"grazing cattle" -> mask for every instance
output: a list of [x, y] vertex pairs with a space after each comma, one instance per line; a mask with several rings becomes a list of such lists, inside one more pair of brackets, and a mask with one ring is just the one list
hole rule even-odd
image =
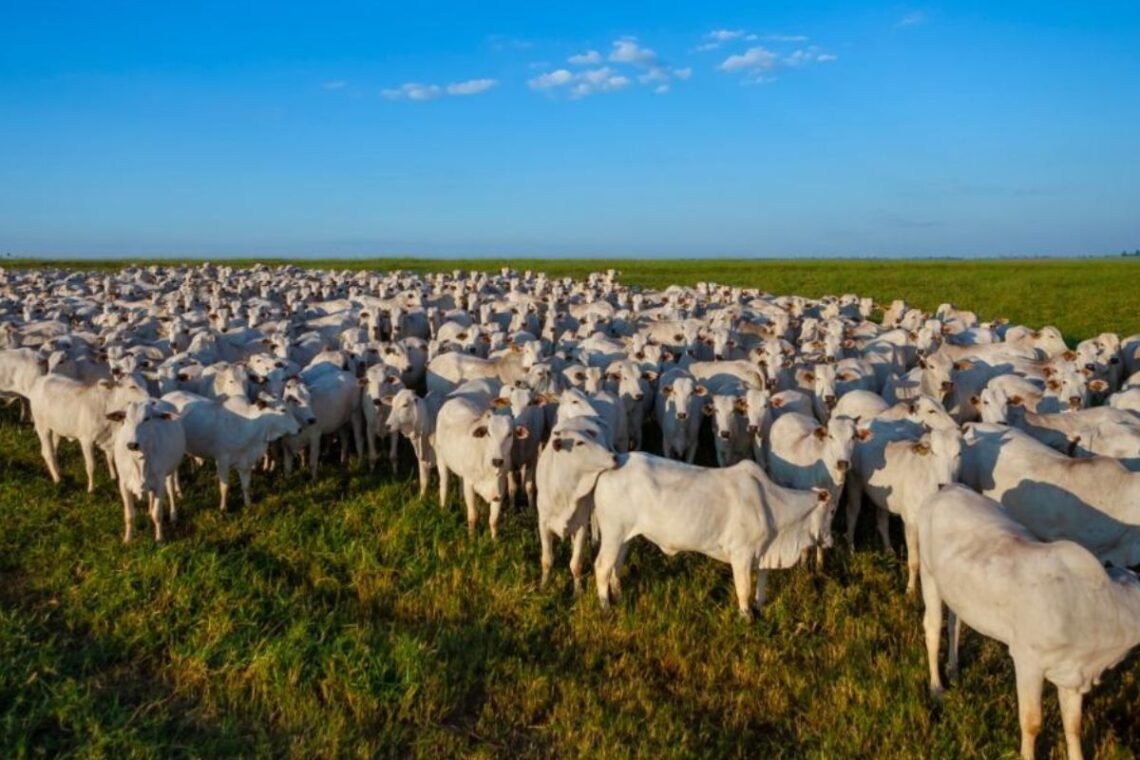
[[59, 375], [49, 374], [40, 377], [32, 384], [29, 399], [35, 429], [41, 445], [41, 452], [53, 481], [58, 484], [61, 478], [57, 458], [57, 444], [60, 439], [75, 440], [80, 444], [85, 466], [88, 493], [94, 492], [95, 454], [96, 446], [104, 451], [112, 478], [115, 474], [111, 447], [114, 430], [112, 422], [106, 415], [122, 410], [130, 401], [144, 401], [149, 398], [146, 388], [134, 375], [127, 376], [118, 381], [104, 380], [89, 384]]
[[604, 432], [593, 417], [579, 416], [562, 421], [552, 430], [550, 440], [539, 456], [537, 468], [537, 505], [538, 529], [541, 546], [542, 584], [547, 582], [554, 561], [553, 550], [554, 536], [565, 540], [572, 537], [573, 545], [570, 567], [576, 594], [581, 590], [582, 555], [593, 510], [592, 494], [598, 477], [602, 472], [618, 465], [617, 455], [604, 442]]
[[478, 516], [476, 496], [483, 498], [490, 506], [489, 525], [492, 538], [497, 538], [499, 520], [514, 438], [526, 438], [529, 433], [524, 427], [515, 428], [505, 398], [500, 404], [494, 396], [481, 389], [472, 391], [469, 384], [459, 387], [443, 404], [437, 417], [436, 461], [440, 479], [440, 504], [446, 506], [450, 474], [454, 472], [462, 481], [469, 535], [473, 536]]
[[1140, 640], [1140, 580], [1130, 571], [1103, 567], [1097, 557], [1072, 541], [1040, 542], [997, 503], [966, 488], [952, 485], [931, 497], [920, 507], [918, 516], [925, 633], [932, 695], [939, 696], [943, 689], [938, 665], [944, 603], [949, 609], [949, 675], [955, 678], [958, 668], [958, 627], [961, 623], [1006, 645], [1015, 665], [1022, 757], [1032, 760], [1042, 721], [1042, 682], [1047, 679], [1057, 687], [1068, 754], [1074, 760], [1082, 758], [1080, 739], [1082, 700], [1107, 670], [1117, 665]]
[[124, 512], [124, 543], [132, 541], [135, 517], [134, 498], [148, 499], [148, 511], [154, 527], [156, 541], [163, 541], [164, 503], [169, 503], [169, 516], [171, 524], [177, 521], [174, 482], [178, 467], [186, 451], [186, 441], [181, 422], [177, 418], [177, 412], [171, 404], [153, 399], [143, 402], [129, 402], [124, 409], [110, 412], [107, 418], [121, 423], [111, 444]]
[[307, 453], [311, 476], [315, 481], [318, 471], [321, 437], [337, 432], [341, 440], [341, 463], [347, 460], [348, 441], [345, 432], [346, 428], [351, 430], [357, 454], [363, 455], [363, 425], [360, 413], [361, 396], [359, 384], [352, 374], [333, 367], [325, 369], [318, 367], [316, 374], [310, 374], [310, 370], [303, 371], [301, 378], [309, 393], [308, 402], [311, 408], [312, 422], [301, 429], [299, 433], [282, 439], [286, 453], [285, 462], [286, 475], [292, 471], [292, 458], [303, 452]]
[[855, 527], [864, 494], [877, 507], [878, 529], [884, 548], [892, 548], [889, 536], [889, 514], [900, 515], [904, 524], [908, 573], [907, 594], [913, 593], [919, 570], [920, 546], [918, 540], [917, 516], [920, 505], [942, 487], [956, 481], [961, 467], [961, 434], [956, 430], [934, 430], [917, 440], [892, 440], [889, 435], [875, 436], [872, 429], [857, 432], [857, 443], [854, 449], [852, 469], [846, 480], [847, 512], [847, 531], [849, 546], [853, 546]]
[[224, 512], [228, 507], [229, 475], [231, 468], [238, 471], [244, 502], [248, 507], [252, 502], [250, 487], [253, 468], [262, 460], [271, 442], [298, 432], [301, 427], [283, 403], [261, 400], [252, 404], [241, 399], [215, 400], [180, 391], [164, 395], [163, 399], [177, 410], [185, 437], [187, 453], [200, 459], [213, 460], [216, 467], [220, 494], [219, 509]]
[[[620, 572], [629, 541], [641, 535], [668, 555], [690, 550], [731, 565], [739, 611], [751, 619], [752, 606], [759, 610], [765, 599], [767, 570], [794, 566], [803, 551], [813, 546], [830, 546], [830, 525], [836, 502], [826, 490], [798, 491], [776, 485], [755, 462], [745, 461], [727, 468], [703, 468], [637, 452], [619, 456], [618, 467], [601, 471], [594, 488], [594, 510], [601, 539], [595, 563], [597, 591], [602, 607], [608, 606], [611, 594], [620, 595]], [[754, 598], [752, 592], [754, 569], [757, 573]]]
[[364, 437], [367, 445], [369, 469], [373, 468], [378, 457], [375, 440], [379, 437], [387, 437], [389, 441], [388, 460], [393, 469], [396, 467], [398, 434], [392, 432], [387, 424], [387, 418], [390, 412], [389, 403], [392, 397], [405, 387], [396, 371], [383, 364], [377, 364], [367, 369], [364, 378], [360, 378], [361, 393], [360, 406], [364, 421]]
[[438, 412], [445, 400], [444, 395], [433, 392], [422, 398], [416, 395], [411, 389], [401, 389], [387, 402], [391, 408], [387, 420], [388, 429], [392, 435], [403, 435], [410, 441], [417, 459], [420, 489], [419, 494], [421, 500], [426, 495], [429, 484], [431, 468], [436, 466], [435, 448], [436, 444], [435, 434]]
[[696, 456], [700, 428], [708, 393], [705, 387], [697, 382], [685, 369], [671, 369], [660, 376], [658, 393], [656, 397], [656, 416], [661, 430], [664, 455], [668, 458], [683, 459], [691, 464]]
[[1130, 472], [1115, 460], [1105, 457], [1072, 459], [1043, 444], [1021, 431], [1003, 426], [975, 423], [967, 428], [962, 458], [961, 481], [983, 494], [1002, 503], [1011, 515], [1044, 541], [1068, 539], [1081, 544], [1104, 561], [1123, 567], [1140, 565], [1140, 473]]

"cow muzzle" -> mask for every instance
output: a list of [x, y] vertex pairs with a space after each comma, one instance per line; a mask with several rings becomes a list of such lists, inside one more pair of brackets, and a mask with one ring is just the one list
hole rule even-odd
[[837, 463], [837, 468], [839, 472], [844, 473], [849, 470], [850, 464], [848, 460], [839, 460]]
[[500, 458], [495, 458], [491, 460], [492, 465], [497, 468], [502, 466], [504, 463], [504, 459]]
[[126, 448], [131, 451], [137, 451], [141, 448], [137, 441], [131, 441], [126, 444]]

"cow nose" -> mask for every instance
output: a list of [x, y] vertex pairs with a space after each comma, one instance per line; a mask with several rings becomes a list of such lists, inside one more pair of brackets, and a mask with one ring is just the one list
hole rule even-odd
[[374, 407], [379, 408], [383, 405], [383, 403], [381, 399], [378, 398], [373, 400], [373, 403]]
[[836, 396], [832, 395], [828, 395], [824, 397], [825, 404], [829, 408], [834, 408], [837, 402]]
[[718, 360], [724, 360], [725, 356], [721, 353], [717, 353], [714, 357]]
[[500, 467], [503, 465], [504, 461], [502, 458], [495, 458], [491, 460], [494, 467]]
[[140, 447], [138, 441], [131, 441], [126, 444], [127, 449], [131, 451], [138, 451]]
[[680, 420], [686, 420], [688, 417], [688, 413], [686, 412], [679, 412], [676, 417]]
[[1096, 368], [1094, 363], [1086, 363], [1085, 365], [1085, 369], [1089, 370], [1090, 372], [1095, 371]]
[[750, 435], [754, 435], [758, 434], [759, 430], [758, 425], [749, 425], [747, 430]]
[[839, 460], [837, 463], [837, 467], [840, 472], [846, 472], [849, 468], [849, 460]]
[[644, 399], [644, 394], [639, 393], [633, 395], [633, 399], [636, 401], [640, 401]]
[[1081, 405], [1082, 400], [1080, 396], [1070, 396], [1068, 401], [1070, 408], [1075, 409], [1079, 409]]
[[185, 382], [189, 380], [189, 376], [184, 373], [178, 373], [176, 377], [179, 382]]
[[317, 419], [314, 417], [310, 417], [306, 419], [306, 424], [307, 424], [311, 425], [316, 423]]
[[730, 435], [729, 431], [720, 431], [718, 436], [722, 439], [729, 439]]

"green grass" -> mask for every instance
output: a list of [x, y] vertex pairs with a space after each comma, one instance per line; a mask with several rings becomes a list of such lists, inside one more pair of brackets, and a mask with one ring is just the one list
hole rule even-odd
[[[303, 477], [255, 476], [256, 505], [222, 516], [208, 470], [189, 476], [182, 521], [164, 546], [156, 546], [142, 519], [133, 545], [121, 545], [122, 516], [116, 491], [101, 467], [96, 494], [85, 494], [78, 451], [65, 445], [65, 481], [57, 488], [48, 479], [32, 433], [6, 408], [0, 421], [0, 757], [223, 755], [478, 757], [1011, 757], [1019, 743], [1013, 671], [1004, 647], [973, 633], [964, 635], [963, 676], [937, 708], [928, 701], [920, 603], [904, 596], [905, 568], [880, 549], [864, 523], [860, 551], [833, 550], [822, 573], [800, 567], [773, 573], [768, 607], [752, 625], [737, 619], [728, 567], [697, 556], [667, 557], [639, 542], [630, 554], [624, 598], [606, 615], [591, 592], [574, 599], [562, 544], [550, 586], [540, 589], [535, 517], [522, 509], [508, 512], [497, 544], [485, 532], [469, 541], [457, 496], [448, 508], [417, 499], [409, 461], [398, 475], [326, 463], [316, 484]], [[709, 278], [802, 292], [855, 290], [935, 305], [941, 294], [990, 314], [1043, 314], [1043, 303], [1058, 304], [1054, 321], [1079, 336], [1123, 326], [1137, 315], [1118, 262], [1017, 263], [1038, 286], [999, 286], [988, 273], [1012, 271], [1014, 264], [913, 264], [889, 278], [881, 263], [821, 264], [622, 262], [630, 280], [653, 284]], [[1110, 673], [1086, 701], [1084, 747], [1091, 757], [1132, 757], [1140, 748], [1140, 666], [1133, 659]], [[1051, 688], [1040, 748], [1044, 757], [1064, 757], [1060, 720]], [[1096, 312], [1089, 318], [1061, 306], [1072, 300]]]

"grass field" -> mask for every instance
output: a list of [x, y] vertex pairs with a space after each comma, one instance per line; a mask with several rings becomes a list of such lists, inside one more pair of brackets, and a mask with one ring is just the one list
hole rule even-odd
[[[213, 756], [224, 755], [480, 757], [1002, 757], [1015, 753], [1018, 736], [1013, 670], [1004, 648], [973, 633], [964, 635], [963, 674], [939, 708], [928, 701], [920, 603], [903, 595], [905, 568], [879, 547], [864, 523], [855, 555], [837, 547], [821, 572], [800, 567], [772, 574], [769, 605], [754, 624], [737, 619], [728, 567], [697, 556], [665, 557], [646, 543], [630, 552], [624, 598], [607, 615], [591, 594], [574, 599], [562, 544], [549, 587], [540, 588], [535, 517], [521, 509], [508, 512], [497, 544], [481, 531], [470, 541], [457, 500], [442, 510], [434, 498], [418, 501], [408, 460], [399, 474], [328, 464], [315, 484], [304, 477], [254, 477], [256, 504], [224, 516], [216, 511], [216, 486], [206, 470], [191, 477], [181, 523], [162, 547], [146, 531], [124, 548], [118, 495], [101, 468], [96, 494], [85, 494], [77, 449], [65, 446], [66, 479], [58, 489], [49, 482], [31, 431], [7, 408], [0, 421], [0, 756]], [[1055, 323], [1074, 339], [1105, 330], [1140, 331], [1131, 261], [982, 262], [622, 262], [626, 281], [650, 286], [709, 279], [807, 295], [851, 291], [933, 307], [943, 300], [1026, 323]], [[1131, 757], [1140, 750], [1140, 666], [1132, 659], [1112, 672], [1085, 702], [1084, 746], [1090, 757]], [[1050, 688], [1040, 755], [1064, 757], [1059, 714]], [[582, 274], [597, 262], [515, 262], [559, 274]], [[384, 262], [378, 266], [474, 266], [473, 262]]]

